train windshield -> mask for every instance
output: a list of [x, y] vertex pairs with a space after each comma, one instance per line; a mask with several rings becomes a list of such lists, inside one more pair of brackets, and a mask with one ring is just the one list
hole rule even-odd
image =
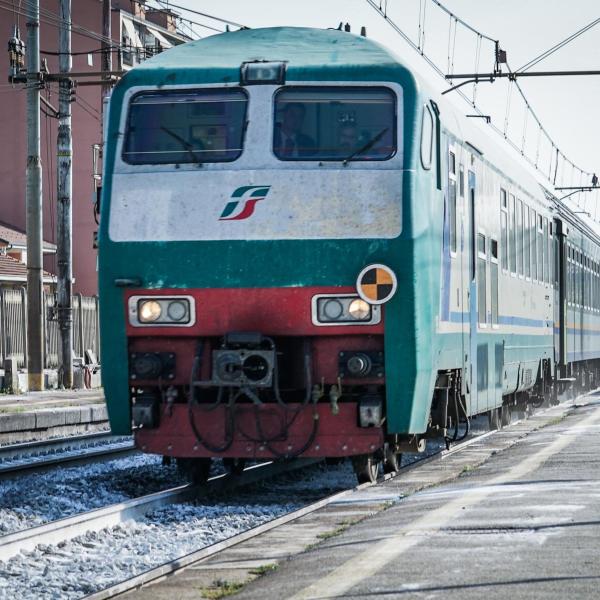
[[132, 164], [167, 164], [217, 162], [228, 162], [237, 159], [242, 151], [248, 98], [243, 90], [195, 90], [151, 92], [136, 94], [130, 103], [123, 154], [123, 161]]
[[273, 139], [273, 151], [280, 160], [351, 160], [362, 161], [387, 160], [396, 153], [396, 96], [390, 89], [371, 87], [288, 87], [278, 92], [275, 99], [275, 125]]

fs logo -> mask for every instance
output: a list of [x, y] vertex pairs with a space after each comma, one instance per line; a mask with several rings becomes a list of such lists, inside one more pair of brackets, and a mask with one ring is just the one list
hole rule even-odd
[[231, 196], [231, 200], [227, 203], [218, 220], [245, 220], [252, 216], [254, 212], [256, 203], [264, 199], [267, 195], [271, 186], [243, 186], [236, 189]]

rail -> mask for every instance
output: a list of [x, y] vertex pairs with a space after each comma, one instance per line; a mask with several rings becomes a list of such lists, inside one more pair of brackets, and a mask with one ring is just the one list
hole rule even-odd
[[138, 452], [130, 438], [114, 436], [106, 433], [94, 433], [84, 435], [11, 445], [0, 447], [0, 480], [28, 475], [42, 472], [59, 467], [70, 467], [107, 461], [116, 458], [122, 458]]

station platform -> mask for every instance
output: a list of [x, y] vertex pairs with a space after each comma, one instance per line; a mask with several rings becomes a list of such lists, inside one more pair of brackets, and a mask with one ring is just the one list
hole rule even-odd
[[51, 390], [39, 392], [30, 392], [18, 395], [0, 395], [0, 445], [11, 444], [90, 432], [109, 430], [108, 417], [102, 390]]
[[600, 536], [600, 393], [593, 393], [543, 411], [502, 430], [482, 436], [460, 451], [407, 471], [375, 486], [361, 487], [339, 501], [189, 567], [161, 581], [125, 595], [130, 600], [180, 598], [216, 598], [236, 592], [233, 598], [247, 600], [359, 598], [442, 598], [455, 597], [475, 599], [595, 598], [600, 580], [600, 555], [597, 542]]
[[[591, 395], [579, 400], [573, 409], [501, 452], [497, 452], [479, 466], [465, 465], [454, 481], [406, 497], [389, 509], [378, 513], [310, 551], [280, 565], [278, 569], [248, 585], [236, 598], [280, 599], [369, 598], [439, 598], [458, 597], [464, 599], [596, 598], [600, 581], [600, 554], [597, 549], [600, 533], [600, 395]], [[379, 487], [392, 489], [400, 484], [392, 480]]]

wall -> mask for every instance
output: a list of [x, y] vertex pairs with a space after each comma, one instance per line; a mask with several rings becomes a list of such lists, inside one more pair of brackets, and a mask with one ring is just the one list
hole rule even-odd
[[[101, 141], [101, 86], [79, 86], [76, 93], [77, 100], [72, 105], [73, 151], [73, 268], [75, 280], [74, 291], [88, 295], [97, 294], [96, 251], [92, 248], [93, 233], [96, 228], [93, 216], [92, 145]], [[25, 180], [26, 156], [25, 93], [22, 85], [8, 86], [5, 77], [0, 84], [0, 126], [3, 142], [0, 146], [0, 220], [25, 230]], [[43, 175], [43, 223], [44, 239], [56, 243], [56, 138], [57, 120], [41, 115], [41, 148]], [[73, 72], [99, 71], [101, 67], [101, 54], [93, 52], [93, 66], [89, 66], [86, 52], [100, 50], [101, 42], [72, 32], [72, 51], [84, 53], [73, 57]], [[102, 30], [102, 4], [100, 0], [72, 0], [72, 22], [97, 32]], [[40, 50], [56, 53], [58, 44], [58, 28], [42, 16], [40, 31]], [[15, 19], [12, 10], [0, 9], [0, 32], [4, 34], [4, 46], [10, 36]], [[54, 107], [58, 107], [57, 84], [50, 84], [50, 91], [43, 91], [44, 95]], [[41, 0], [42, 12], [48, 11], [58, 15], [58, 0]], [[42, 53], [42, 58], [46, 58], [51, 73], [58, 72], [58, 57]], [[56, 274], [56, 256], [46, 256], [44, 267]], [[19, 18], [22, 39], [27, 42], [26, 19], [22, 14]], [[118, 12], [113, 14], [113, 38], [119, 40]], [[3, 75], [8, 70], [4, 60]], [[115, 69], [117, 65], [116, 55], [113, 59]]]

